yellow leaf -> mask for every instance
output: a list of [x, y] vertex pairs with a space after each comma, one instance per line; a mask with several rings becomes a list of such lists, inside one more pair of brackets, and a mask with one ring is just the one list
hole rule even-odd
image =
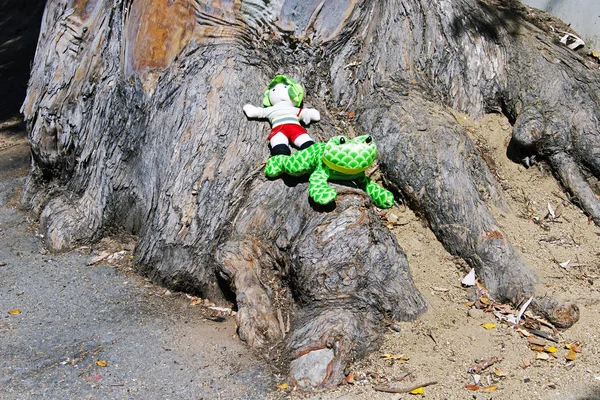
[[488, 323], [481, 325], [484, 327], [482, 328], [489, 329], [494, 329], [496, 328], [496, 324], [492, 323]]
[[495, 371], [494, 369], [494, 374], [498, 377], [503, 377], [507, 375], [505, 371], [497, 369]]
[[486, 386], [481, 388], [481, 391], [486, 392], [493, 392], [497, 390], [498, 388], [498, 386], [494, 385], [489, 385], [491, 386]]
[[575, 361], [577, 357], [577, 356], [576, 352], [572, 349], [570, 349], [568, 354], [564, 357], [569, 361]]
[[283, 382], [285, 383], [282, 383], [276, 386], [279, 389], [284, 390], [288, 388], [289, 388], [289, 384], [287, 382]]
[[21, 311], [18, 309], [14, 309], [7, 312], [12, 315], [17, 315], [21, 314]]
[[415, 389], [411, 391], [410, 390], [410, 394], [416, 395], [419, 394], [424, 394], [424, 387], [420, 387]]
[[98, 360], [97, 362], [96, 360], [96, 365], [97, 365], [101, 367], [106, 367], [107, 365], [107, 361], [102, 360]]
[[558, 349], [554, 346], [553, 347], [552, 345], [548, 347], [545, 351], [549, 353], [556, 353]]
[[485, 297], [482, 297], [478, 300], [481, 300], [479, 301], [485, 305], [489, 305], [490, 303], [489, 299]]
[[566, 344], [565, 347], [566, 348], [568, 349], [576, 352], [579, 353], [581, 352], [581, 348], [579, 344], [577, 343], [572, 343], [570, 344]]

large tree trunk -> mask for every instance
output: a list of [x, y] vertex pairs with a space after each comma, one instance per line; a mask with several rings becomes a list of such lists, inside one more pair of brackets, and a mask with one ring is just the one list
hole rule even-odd
[[[322, 121], [309, 129], [312, 136], [324, 140], [340, 132], [350, 136], [370, 133], [378, 143], [381, 172], [388, 187], [426, 217], [444, 247], [473, 266], [495, 298], [517, 303], [534, 294], [535, 274], [524, 262], [494, 219], [487, 206], [506, 207], [493, 176], [448, 108], [479, 116], [489, 111], [504, 112], [515, 125], [514, 148], [544, 157], [595, 222], [600, 223], [600, 203], [586, 179], [600, 176], [599, 105], [600, 84], [597, 61], [568, 49], [540, 24], [535, 25], [519, 2], [487, 0], [323, 1], [75, 0], [50, 0], [47, 5], [33, 71], [23, 110], [29, 125], [33, 162], [22, 203], [37, 212], [49, 246], [58, 251], [96, 240], [116, 228], [139, 235], [135, 258], [138, 269], [167, 287], [237, 304], [240, 337], [255, 347], [284, 349], [292, 378], [305, 387], [338, 384], [347, 364], [376, 347], [384, 317], [408, 321], [426, 310], [424, 300], [414, 287], [403, 250], [382, 223], [369, 198], [359, 190], [342, 186], [335, 207], [321, 209], [308, 201], [306, 180], [266, 180], [261, 170], [268, 155], [265, 124], [245, 119], [242, 104], [259, 102], [266, 84], [279, 72], [301, 80], [307, 90], [306, 104], [321, 111]], [[576, 322], [577, 307], [538, 299], [536, 306], [560, 327]]]

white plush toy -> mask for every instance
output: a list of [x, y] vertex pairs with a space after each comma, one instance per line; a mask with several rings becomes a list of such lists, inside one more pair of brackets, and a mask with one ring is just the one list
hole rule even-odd
[[320, 121], [320, 114], [316, 109], [308, 108], [300, 108], [304, 95], [304, 90], [298, 82], [284, 75], [277, 75], [270, 83], [263, 97], [263, 104], [265, 108], [256, 107], [247, 103], [243, 108], [244, 112], [248, 118], [265, 118], [269, 120], [272, 130], [268, 138], [271, 148], [271, 155], [283, 154], [290, 155], [291, 151], [289, 146], [290, 142], [301, 151], [315, 143], [300, 123], [308, 124], [312, 121]]

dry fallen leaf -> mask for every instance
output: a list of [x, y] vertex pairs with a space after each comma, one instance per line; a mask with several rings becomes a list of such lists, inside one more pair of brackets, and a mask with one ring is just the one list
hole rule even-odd
[[569, 361], [575, 361], [577, 357], [577, 356], [576, 352], [572, 349], [570, 349], [568, 354], [564, 357]]
[[477, 385], [469, 384], [470, 385], [466, 385], [465, 388], [471, 391], [477, 391], [481, 388]]
[[101, 367], [106, 367], [107, 365], [107, 361], [102, 360], [98, 360], [97, 362], [96, 360], [96, 365], [97, 365]]
[[354, 378], [354, 372], [352, 371], [345, 378], [347, 383], [351, 384], [355, 383]]
[[490, 300], [486, 297], [481, 297], [479, 300], [482, 304], [487, 305], [491, 304], [490, 303]]
[[504, 371], [499, 369], [495, 369], [497, 370], [494, 370], [494, 374], [498, 377], [503, 377], [507, 376], [507, 373]]
[[531, 344], [530, 347], [533, 350], [537, 352], [544, 352], [546, 347], [538, 345], [534, 344]]
[[545, 353], [541, 352], [536, 354], [536, 359], [543, 360], [548, 360], [550, 357], [548, 353]]
[[489, 385], [491, 386], [486, 386], [481, 388], [481, 391], [486, 392], [493, 392], [497, 390], [498, 388], [498, 386], [494, 385]]
[[283, 382], [285, 383], [282, 383], [276, 386], [279, 389], [284, 390], [288, 388], [289, 388], [289, 384], [287, 382]]
[[566, 348], [570, 350], [572, 350], [578, 353], [581, 353], [581, 347], [579, 343], [573, 343], [569, 344], [566, 344], [565, 347]]
[[550, 346], [544, 350], [547, 352], [550, 353], [556, 353], [558, 349], [554, 346], [550, 345], [552, 346]]
[[529, 338], [532, 335], [527, 330], [519, 328], [517, 328], [516, 331], [525, 337]]
[[540, 338], [533, 336], [529, 336], [528, 338], [527, 336], [527, 340], [531, 345], [535, 345], [543, 347], [548, 343], [546, 341]]
[[421, 387], [414, 389], [409, 392], [409, 393], [414, 395], [419, 394], [424, 394], [424, 387]]
[[483, 324], [482, 327], [486, 329], [494, 329], [496, 328], [496, 324], [492, 323], [485, 323], [487, 324]]
[[14, 309], [7, 312], [12, 315], [17, 315], [21, 314], [21, 311], [18, 309]]

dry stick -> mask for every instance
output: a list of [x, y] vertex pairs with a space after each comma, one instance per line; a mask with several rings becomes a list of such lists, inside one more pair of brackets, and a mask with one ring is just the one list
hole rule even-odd
[[408, 393], [416, 389], [437, 384], [437, 381], [430, 381], [432, 382], [427, 382], [423, 384], [416, 385], [409, 388], [404, 389], [388, 387], [384, 386], [377, 386], [373, 387], [374, 390], [389, 393]]
[[528, 332], [536, 336], [552, 341], [552, 342], [559, 343], [559, 341], [549, 333], [539, 330], [531, 328], [526, 328]]

